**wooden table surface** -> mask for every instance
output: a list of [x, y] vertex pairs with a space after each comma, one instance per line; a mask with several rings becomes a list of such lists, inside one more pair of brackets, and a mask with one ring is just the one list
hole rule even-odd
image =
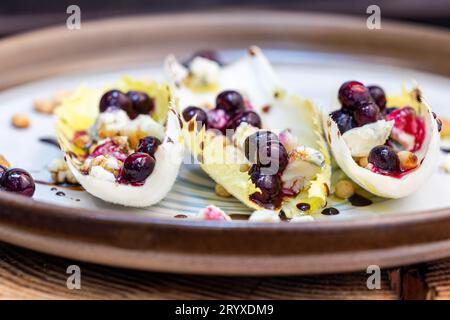
[[[275, 277], [219, 277], [167, 274], [146, 272], [113, 268], [74, 261], [42, 254], [10, 245], [5, 243], [0, 243], [0, 299], [425, 299], [450, 299], [450, 259], [425, 264], [382, 271], [381, 290], [368, 290], [366, 286], [367, 273], [354, 273], [317, 276]], [[77, 264], [81, 270], [81, 290], [68, 290], [66, 284], [67, 276], [66, 272], [67, 266]]]

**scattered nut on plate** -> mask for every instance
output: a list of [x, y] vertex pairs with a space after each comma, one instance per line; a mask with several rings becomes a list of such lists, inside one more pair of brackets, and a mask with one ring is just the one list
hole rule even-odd
[[52, 114], [57, 107], [62, 103], [64, 99], [70, 95], [72, 93], [69, 91], [62, 90], [56, 92], [51, 99], [47, 100], [43, 99], [35, 99], [34, 104], [34, 110], [40, 113]]
[[218, 196], [225, 197], [231, 197], [231, 195], [224, 187], [219, 184], [216, 184], [215, 188], [215, 192]]
[[4, 156], [0, 154], [0, 165], [4, 167], [9, 168], [10, 166], [10, 164]]
[[355, 190], [354, 186], [352, 182], [348, 180], [340, 180], [336, 185], [334, 195], [342, 199], [347, 199], [351, 197], [355, 192]]
[[450, 137], [450, 120], [447, 119], [440, 116], [439, 119], [441, 120], [442, 124], [441, 130], [440, 133], [441, 137]]
[[23, 129], [24, 128], [28, 128], [30, 124], [30, 121], [28, 115], [19, 113], [16, 114], [12, 116], [12, 124], [14, 127]]

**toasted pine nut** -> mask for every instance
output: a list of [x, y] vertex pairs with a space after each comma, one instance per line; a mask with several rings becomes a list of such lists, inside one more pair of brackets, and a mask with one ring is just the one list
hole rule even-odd
[[231, 195], [224, 187], [219, 184], [216, 184], [215, 188], [215, 192], [218, 196], [225, 197], [231, 197]]
[[12, 123], [14, 127], [19, 128], [28, 128], [30, 124], [30, 121], [28, 115], [24, 114], [14, 114], [12, 118]]
[[359, 158], [358, 162], [360, 166], [364, 168], [367, 167], [368, 163], [368, 157], [363, 157]]
[[413, 153], [408, 151], [401, 151], [397, 154], [398, 156], [400, 161], [400, 165], [403, 170], [408, 170], [416, 168], [418, 164], [418, 160], [417, 156]]
[[347, 199], [352, 196], [355, 192], [355, 190], [354, 186], [352, 182], [348, 180], [341, 180], [336, 184], [335, 191], [334, 195], [342, 199]]

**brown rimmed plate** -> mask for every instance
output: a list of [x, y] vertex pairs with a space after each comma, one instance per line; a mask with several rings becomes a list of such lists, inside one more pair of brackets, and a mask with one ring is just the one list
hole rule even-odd
[[[33, 98], [50, 96], [56, 89], [72, 89], [80, 82], [94, 85], [113, 80], [123, 73], [161, 79], [161, 62], [165, 55], [172, 52], [184, 58], [198, 48], [217, 48], [230, 61], [251, 44], [263, 47], [290, 89], [311, 98], [321, 107], [325, 107], [341, 82], [353, 78], [380, 84], [389, 90], [399, 89], [402, 80], [415, 79], [420, 82], [436, 111], [444, 114], [448, 94], [450, 68], [446, 62], [450, 53], [450, 35], [443, 31], [383, 22], [383, 30], [367, 30], [364, 18], [266, 12], [143, 16], [84, 23], [81, 30], [70, 31], [63, 27], [52, 28], [3, 40], [0, 44], [0, 78], [2, 109], [0, 151], [16, 166], [27, 168], [40, 178], [45, 179], [45, 166], [59, 151], [51, 146], [40, 143], [39, 138], [52, 135], [52, 118], [31, 112]], [[378, 201], [374, 206], [356, 210], [343, 206], [342, 214], [330, 219], [317, 216], [317, 221], [309, 223], [254, 224], [240, 221], [223, 223], [164, 218], [167, 208], [158, 212], [128, 210], [105, 204], [77, 190], [64, 190], [66, 196], [58, 197], [49, 186], [39, 185], [34, 200], [0, 192], [0, 240], [48, 253], [88, 261], [131, 268], [186, 273], [246, 275], [272, 275], [318, 273], [363, 270], [373, 263], [385, 267], [425, 261], [450, 256], [450, 178], [437, 169], [433, 179], [412, 197], [397, 201]], [[178, 184], [177, 193], [189, 195], [169, 209], [173, 216], [190, 210], [200, 203], [189, 197], [190, 184]], [[27, 131], [17, 131], [9, 126], [10, 116], [16, 111], [29, 111], [33, 125]], [[210, 184], [205, 176], [195, 170], [180, 175], [188, 181], [192, 175], [207, 202]], [[246, 212], [231, 200], [226, 205]]]

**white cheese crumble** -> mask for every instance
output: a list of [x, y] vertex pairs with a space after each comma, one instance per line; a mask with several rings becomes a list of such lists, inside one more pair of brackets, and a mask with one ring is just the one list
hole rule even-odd
[[348, 147], [353, 157], [359, 157], [368, 156], [370, 150], [376, 146], [384, 144], [388, 138], [391, 132], [393, 127], [394, 121], [379, 120], [379, 121], [373, 123], [367, 124], [361, 127], [354, 128], [344, 133], [342, 136]]
[[146, 136], [153, 136], [157, 138], [162, 141], [164, 139], [165, 133], [164, 126], [163, 126], [154, 120], [148, 115], [140, 115], [133, 120], [131, 120], [124, 133], [129, 133], [129, 132], [133, 133], [138, 132], [142, 133]]
[[243, 122], [237, 127], [233, 136], [232, 139], [235, 146], [243, 150], [244, 148], [244, 143], [246, 138], [259, 130], [259, 129], [247, 123]]
[[104, 128], [109, 132], [120, 132], [124, 130], [127, 126], [130, 121], [129, 117], [125, 111], [118, 109], [120, 110], [109, 111], [101, 113], [98, 118], [98, 126]]
[[73, 184], [79, 183], [78, 182], [72, 173], [67, 166], [66, 162], [61, 158], [56, 158], [51, 161], [51, 162], [48, 167], [49, 170], [51, 174], [52, 178], [55, 183], [65, 183], [65, 182]]
[[220, 74], [220, 66], [217, 62], [201, 57], [197, 57], [193, 59], [190, 65], [190, 70], [194, 84], [199, 85], [206, 85], [218, 83]]
[[97, 126], [107, 132], [115, 136], [119, 135], [126, 136], [133, 136], [137, 133], [144, 136], [153, 136], [163, 141], [165, 134], [164, 126], [157, 122], [149, 115], [140, 115], [132, 120], [128, 116], [125, 111], [118, 109], [120, 110], [115, 110], [101, 113], [98, 118], [98, 122]]
[[104, 169], [103, 167], [99, 166], [93, 166], [90, 170], [89, 174], [90, 176], [98, 179], [107, 181], [114, 182], [116, 181], [114, 174]]
[[312, 216], [308, 215], [304, 215], [300, 216], [297, 216], [292, 218], [289, 222], [297, 223], [301, 223], [314, 221], [314, 218]]
[[106, 167], [111, 169], [112, 170], [118, 170], [120, 169], [120, 165], [117, 159], [113, 157], [107, 157], [107, 159], [105, 161], [105, 165]]
[[260, 222], [265, 223], [263, 222], [274, 223], [281, 222], [278, 212], [270, 210], [263, 209], [261, 210], [255, 210], [251, 215], [249, 218], [249, 222]]

